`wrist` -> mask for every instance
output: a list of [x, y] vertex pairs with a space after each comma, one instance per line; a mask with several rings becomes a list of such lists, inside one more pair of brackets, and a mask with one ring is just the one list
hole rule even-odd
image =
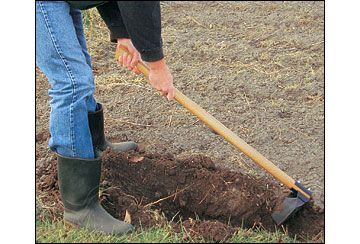
[[121, 38], [117, 38], [117, 42], [120, 43], [118, 42], [122, 42], [130, 40], [130, 38], [127, 38], [123, 37]]
[[151, 70], [160, 70], [166, 67], [166, 64], [164, 58], [161, 59], [157, 61], [151, 62], [147, 62], [148, 66], [150, 69]]

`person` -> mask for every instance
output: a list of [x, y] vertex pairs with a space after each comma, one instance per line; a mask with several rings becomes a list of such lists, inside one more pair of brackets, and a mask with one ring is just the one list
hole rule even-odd
[[57, 154], [59, 187], [64, 207], [64, 220], [68, 225], [88, 228], [95, 231], [116, 234], [123, 234], [133, 230], [134, 226], [114, 218], [101, 207], [99, 200], [99, 190], [101, 166], [101, 152], [108, 148], [120, 152], [137, 149], [137, 144], [132, 141], [117, 143], [111, 143], [106, 140], [104, 133], [104, 118], [102, 105], [96, 102], [94, 95], [95, 86], [90, 55], [87, 49], [82, 22], [81, 10], [96, 7], [100, 15], [110, 31], [110, 41], [127, 47], [131, 55], [124, 54], [119, 57], [118, 63], [137, 74], [141, 72], [135, 67], [140, 60], [145, 61], [149, 67], [149, 83], [170, 100], [174, 98], [173, 78], [164, 58], [161, 34], [161, 14], [159, 1], [36, 1], [36, 64], [49, 80], [50, 86], [48, 93], [51, 99], [50, 104], [51, 109], [49, 126], [50, 132], [49, 148]]

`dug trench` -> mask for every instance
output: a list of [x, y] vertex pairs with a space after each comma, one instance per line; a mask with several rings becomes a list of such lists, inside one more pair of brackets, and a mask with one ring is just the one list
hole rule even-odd
[[[259, 178], [217, 167], [210, 158], [200, 155], [191, 156], [183, 160], [176, 159], [172, 155], [150, 154], [143, 152], [118, 154], [107, 150], [103, 156], [103, 165], [100, 192], [101, 202], [105, 209], [116, 218], [124, 220], [126, 214], [135, 227], [147, 228], [156, 225], [162, 225], [170, 222], [175, 231], [184, 231], [189, 237], [200, 236], [217, 241], [225, 240], [233, 235], [239, 227], [248, 228], [260, 227], [272, 231], [276, 229], [284, 230], [290, 235], [300, 240], [323, 241], [324, 223], [324, 211], [311, 203], [307, 205], [283, 226], [277, 228], [271, 218], [272, 211], [279, 207], [288, 192], [281, 188], [279, 184], [268, 179]], [[44, 202], [53, 202], [54, 215], [61, 215], [62, 207], [58, 191], [56, 171], [56, 159], [37, 169], [37, 189], [45, 193]]]

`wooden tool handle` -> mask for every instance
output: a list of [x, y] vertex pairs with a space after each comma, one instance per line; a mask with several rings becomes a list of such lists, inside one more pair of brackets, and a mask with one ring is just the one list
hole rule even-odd
[[[175, 100], [197, 117], [204, 123], [208, 126], [249, 157], [255, 162], [268, 172], [279, 181], [288, 187], [302, 193], [305, 197], [310, 198], [310, 195], [305, 192], [297, 186], [295, 184], [295, 180], [293, 179], [280, 169], [251, 146], [248, 144], [206, 111], [182, 93], [177, 89], [175, 87]], [[139, 61], [137, 67], [148, 79], [149, 70], [145, 64]], [[126, 47], [120, 46], [117, 50], [115, 56], [117, 60], [120, 55], [125, 52], [128, 52]]]

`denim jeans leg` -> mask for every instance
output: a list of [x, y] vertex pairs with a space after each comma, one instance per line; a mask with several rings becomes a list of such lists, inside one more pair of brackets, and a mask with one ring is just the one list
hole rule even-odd
[[68, 3], [64, 1], [36, 1], [36, 64], [44, 73], [47, 77], [51, 86], [49, 90], [51, 112], [50, 115], [50, 131], [51, 137], [49, 143], [50, 149], [63, 156], [90, 159], [94, 158], [94, 153], [90, 131], [88, 123], [88, 115], [87, 102], [93, 95], [95, 89], [94, 85], [92, 69], [88, 64], [76, 34], [73, 20], [70, 14], [70, 7]]
[[[73, 20], [74, 25], [77, 37], [77, 38], [82, 49], [82, 51], [86, 59], [86, 61], [90, 68], [92, 69], [92, 63], [91, 58], [88, 52], [83, 26], [82, 15], [80, 10], [74, 8], [70, 8], [70, 14]], [[89, 96], [87, 100], [87, 104], [88, 112], [95, 112], [97, 103], [94, 97], [95, 96]], [[94, 77], [92, 81], [92, 82], [94, 86]]]

